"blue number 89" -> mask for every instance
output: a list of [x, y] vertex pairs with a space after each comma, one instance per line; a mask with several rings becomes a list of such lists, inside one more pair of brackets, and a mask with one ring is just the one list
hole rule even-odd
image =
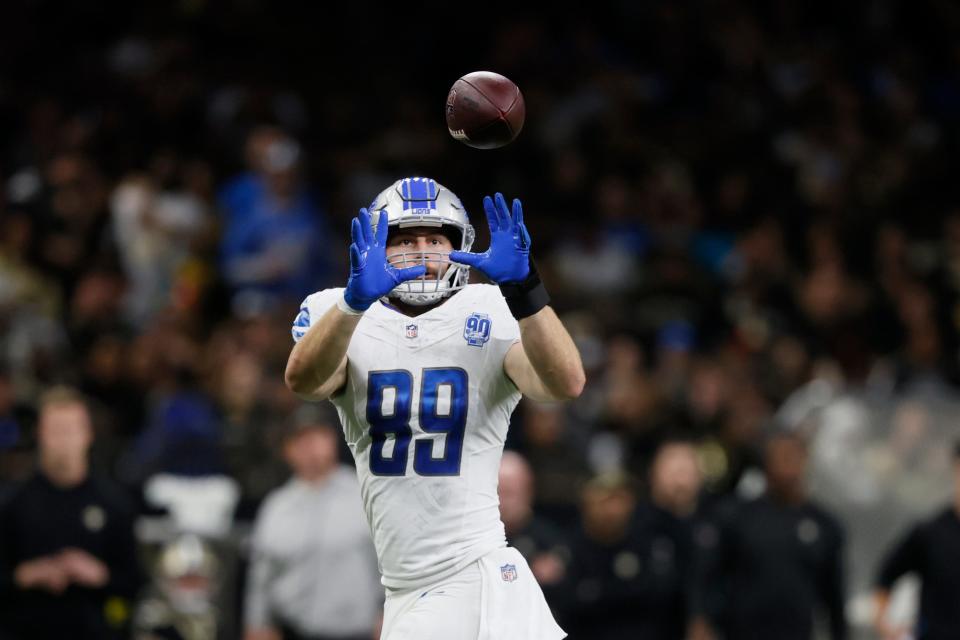
[[[434, 439], [425, 437], [417, 440], [414, 446], [414, 472], [423, 476], [444, 476], [459, 475], [468, 408], [468, 377], [465, 370], [458, 368], [427, 368], [422, 371], [419, 418], [421, 428], [426, 434], [445, 434], [444, 452], [439, 458], [433, 455]], [[412, 431], [410, 424], [413, 388], [413, 378], [410, 372], [403, 370], [369, 372], [366, 415], [372, 441], [369, 466], [374, 475], [401, 476], [405, 474]], [[394, 437], [393, 450], [389, 457], [384, 455], [384, 449], [389, 435]]]

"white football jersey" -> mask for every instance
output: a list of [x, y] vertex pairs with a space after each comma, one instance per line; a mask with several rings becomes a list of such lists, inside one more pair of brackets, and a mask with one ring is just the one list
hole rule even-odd
[[[465, 287], [438, 306], [417, 317], [408, 317], [383, 302], [374, 303], [361, 319], [347, 349], [348, 369], [346, 387], [331, 399], [340, 416], [346, 440], [354, 456], [366, 514], [379, 559], [383, 585], [390, 588], [416, 588], [451, 575], [495, 549], [507, 545], [500, 517], [497, 489], [499, 465], [510, 417], [522, 395], [503, 369], [504, 355], [520, 338], [519, 328], [497, 286], [476, 284]], [[305, 300], [292, 329], [297, 341], [343, 294], [342, 287], [313, 293]]]

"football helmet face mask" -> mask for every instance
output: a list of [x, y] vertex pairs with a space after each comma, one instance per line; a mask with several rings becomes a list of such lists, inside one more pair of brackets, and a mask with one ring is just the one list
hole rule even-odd
[[[378, 211], [386, 211], [389, 228], [388, 232], [391, 236], [400, 230], [418, 227], [429, 228], [434, 227], [449, 237], [455, 250], [470, 251], [475, 237], [475, 232], [459, 199], [455, 194], [432, 179], [419, 177], [412, 177], [398, 180], [379, 194], [369, 208], [375, 229], [378, 219]], [[438, 268], [435, 275], [429, 273], [423, 278], [402, 283], [393, 289], [387, 296], [411, 305], [420, 306], [436, 303], [465, 286], [469, 278], [469, 266], [451, 262], [447, 253], [409, 251], [390, 254], [389, 259], [393, 267], [402, 268], [428, 263], [436, 264]]]

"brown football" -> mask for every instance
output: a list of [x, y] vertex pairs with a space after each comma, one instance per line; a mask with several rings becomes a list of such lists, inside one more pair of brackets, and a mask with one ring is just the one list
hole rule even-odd
[[523, 97], [517, 85], [502, 75], [487, 71], [478, 71], [466, 75], [457, 80], [450, 89], [446, 102], [446, 120], [449, 132], [456, 139], [471, 147], [485, 149], [501, 147], [513, 141], [522, 129], [525, 116], [525, 105]]

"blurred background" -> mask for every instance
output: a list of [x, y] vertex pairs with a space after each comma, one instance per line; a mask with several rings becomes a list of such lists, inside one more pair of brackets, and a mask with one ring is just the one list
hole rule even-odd
[[[729, 531], [752, 500], [777, 497], [777, 472], [803, 480], [784, 493], [813, 511], [795, 511], [799, 544], [819, 548], [798, 567], [841, 567], [836, 580], [798, 577], [793, 607], [812, 614], [813, 637], [878, 638], [874, 593], [890, 545], [950, 501], [954, 488], [953, 442], [960, 438], [960, 189], [956, 177], [960, 122], [960, 5], [944, 0], [597, 2], [574, 12], [484, 8], [453, 16], [448, 6], [387, 8], [362, 0], [333, 8], [261, 0], [56, 3], [38, 0], [4, 3], [0, 10], [0, 494], [12, 502], [46, 459], [38, 421], [43, 393], [63, 384], [80, 391], [91, 418], [90, 472], [110, 484], [135, 534], [137, 577], [103, 602], [109, 630], [88, 637], [253, 638], [251, 613], [256, 518], [268, 495], [301, 468], [284, 448], [310, 424], [330, 422], [322, 408], [311, 415], [282, 383], [292, 320], [306, 294], [346, 282], [349, 219], [387, 184], [408, 175], [432, 176], [461, 196], [486, 247], [480, 198], [494, 190], [523, 200], [536, 258], [555, 304], [582, 353], [589, 381], [582, 397], [564, 407], [521, 404], [511, 425], [508, 533], [538, 573], [557, 616], [574, 638], [736, 638], [732, 584], [762, 585], [741, 542], [753, 535]], [[476, 151], [450, 139], [442, 116], [446, 91], [458, 77], [476, 69], [496, 70], [517, 82], [526, 97], [527, 122], [517, 142], [498, 151]], [[12, 590], [17, 554], [15, 510], [4, 511], [0, 589]], [[893, 627], [916, 614], [915, 583], [900, 581], [886, 616]], [[314, 631], [299, 623], [285, 637], [357, 637], [361, 632]], [[45, 591], [54, 604], [81, 587]], [[320, 565], [318, 580], [345, 579]], [[319, 451], [321, 471], [337, 463]], [[86, 508], [87, 530], [100, 521]]]

